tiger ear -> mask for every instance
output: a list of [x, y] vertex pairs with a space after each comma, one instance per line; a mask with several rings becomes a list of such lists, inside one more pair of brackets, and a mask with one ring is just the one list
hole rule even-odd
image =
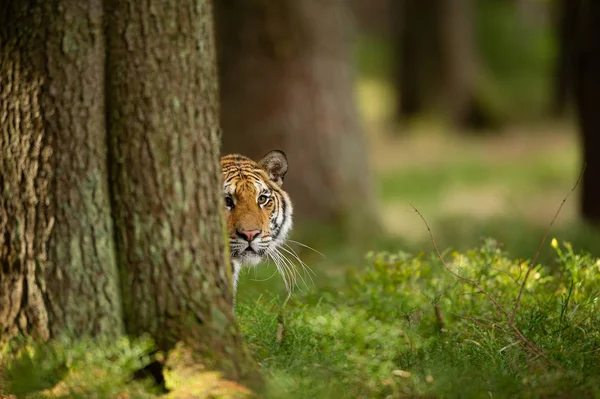
[[268, 153], [258, 162], [258, 166], [262, 169], [267, 172], [269, 178], [279, 186], [283, 185], [283, 179], [287, 171], [288, 167], [287, 157], [286, 157], [285, 153], [279, 150], [273, 150]]

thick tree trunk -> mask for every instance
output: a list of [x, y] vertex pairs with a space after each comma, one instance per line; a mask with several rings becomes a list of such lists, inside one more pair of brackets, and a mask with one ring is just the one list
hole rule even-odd
[[223, 204], [219, 160], [219, 128], [218, 91], [211, 1], [181, 1], [174, 3], [152, 0], [148, 2], [108, 0], [108, 77], [110, 156], [119, 259], [123, 267], [122, 276], [126, 329], [133, 336], [149, 332], [161, 348], [169, 349], [179, 340], [193, 346], [210, 366], [223, 369], [231, 378], [243, 378], [253, 367], [239, 334], [232, 310], [231, 273], [225, 247], [222, 217]]
[[61, 334], [116, 335], [122, 333], [121, 308], [108, 195], [103, 90], [104, 43], [101, 1], [54, 0], [41, 2], [4, 1], [0, 14], [0, 344], [19, 333], [44, 339]]
[[600, 2], [593, 0], [577, 0], [578, 40], [575, 46], [572, 75], [575, 100], [583, 146], [583, 159], [586, 165], [582, 183], [581, 211], [582, 217], [600, 227], [600, 114], [597, 109], [600, 102], [600, 53]]
[[375, 226], [374, 201], [364, 142], [355, 107], [348, 32], [345, 25], [348, 19], [343, 0], [219, 0], [217, 4], [217, 24], [219, 39], [224, 153], [237, 152], [258, 159], [270, 150], [279, 148], [287, 153], [290, 166], [284, 185], [294, 201], [297, 220], [315, 220], [335, 223], [341, 230], [351, 234], [365, 233]]

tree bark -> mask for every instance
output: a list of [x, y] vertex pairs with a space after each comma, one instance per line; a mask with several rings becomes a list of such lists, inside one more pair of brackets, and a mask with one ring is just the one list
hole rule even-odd
[[573, 59], [572, 78], [574, 89], [575, 104], [582, 138], [583, 154], [583, 160], [586, 165], [582, 181], [581, 211], [583, 218], [600, 227], [600, 158], [597, 154], [600, 150], [600, 114], [597, 109], [600, 102], [600, 77], [598, 73], [600, 69], [600, 2], [593, 0], [577, 0], [578, 40], [576, 44]]
[[229, 377], [240, 379], [255, 369], [240, 337], [232, 310], [231, 272], [225, 248], [221, 172], [219, 165], [219, 120], [217, 75], [215, 61], [212, 6], [211, 0], [170, 2], [151, 0], [147, 2], [109, 0], [107, 9], [108, 21], [108, 83], [110, 158], [119, 259], [123, 266], [122, 275], [126, 329], [131, 335], [150, 333], [162, 349], [169, 349], [180, 340], [192, 346], [209, 366], [224, 370]]
[[52, 0], [43, 2], [3, 1], [0, 16], [0, 332], [0, 343], [6, 342], [19, 333], [45, 339], [62, 334], [115, 336], [122, 333], [121, 307], [113, 241], [113, 228], [110, 215], [106, 155], [103, 85], [104, 45], [101, 1]]
[[236, 152], [258, 159], [272, 149], [280, 149], [287, 153], [290, 166], [284, 185], [294, 203], [297, 220], [309, 220], [332, 223], [347, 234], [362, 234], [372, 230], [377, 224], [375, 216], [373, 191], [362, 132], [355, 107], [348, 32], [345, 24], [348, 20], [343, 0], [322, 1], [318, 0], [221, 0], [216, 2], [219, 51], [219, 68], [221, 83], [223, 141], [224, 153]]

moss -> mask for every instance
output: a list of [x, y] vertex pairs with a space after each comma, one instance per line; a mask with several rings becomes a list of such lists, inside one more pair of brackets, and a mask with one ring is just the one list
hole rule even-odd
[[202, 364], [195, 359], [193, 351], [182, 344], [178, 344], [174, 349], [169, 352], [165, 366], [164, 374], [165, 378], [166, 386], [170, 391], [165, 398], [173, 398], [191, 397], [201, 399], [217, 398], [226, 399], [241, 399], [253, 397], [252, 393], [247, 387], [223, 378], [222, 374], [210, 371]]

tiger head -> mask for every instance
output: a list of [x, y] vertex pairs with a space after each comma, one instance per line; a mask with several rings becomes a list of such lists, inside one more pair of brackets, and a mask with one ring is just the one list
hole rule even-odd
[[286, 238], [291, 229], [293, 208], [289, 195], [282, 188], [283, 180], [288, 168], [287, 157], [282, 151], [274, 150], [265, 155], [258, 163], [244, 156], [235, 154], [228, 155], [221, 157], [221, 163], [223, 178], [223, 187], [226, 211], [225, 216], [229, 241], [230, 253], [234, 271], [234, 292], [236, 285], [241, 265], [255, 265], [268, 256], [276, 252], [278, 247], [285, 243]]

